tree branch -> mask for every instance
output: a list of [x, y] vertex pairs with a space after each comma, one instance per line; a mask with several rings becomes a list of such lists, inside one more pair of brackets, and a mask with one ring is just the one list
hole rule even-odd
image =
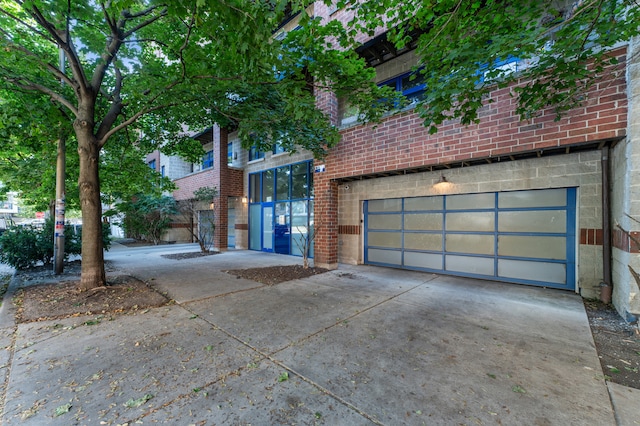
[[[69, 35], [68, 27], [63, 31], [58, 31], [53, 24], [44, 17], [37, 7], [34, 6], [29, 12], [32, 17], [52, 36], [55, 42], [65, 53], [66, 58], [72, 71], [72, 73], [77, 83], [72, 85], [78, 92], [81, 96], [86, 96], [90, 94], [87, 86], [87, 82], [84, 70], [76, 53]], [[60, 36], [64, 34], [64, 39]]]
[[78, 115], [78, 111], [76, 107], [60, 94], [52, 90], [45, 86], [23, 79], [15, 78], [17, 79], [9, 79], [10, 82], [16, 86], [24, 90], [31, 91], [37, 91], [50, 96], [53, 100], [58, 102], [66, 107], [76, 116]]
[[147, 16], [152, 13], [158, 8], [163, 7], [163, 9], [156, 15], [152, 17], [147, 20], [142, 22], [123, 34], [123, 39], [127, 38], [137, 31], [153, 23], [159, 19], [167, 15], [167, 7], [158, 5], [159, 6], [154, 6], [136, 14], [127, 14], [125, 18], [128, 19], [133, 19], [144, 16]]
[[105, 115], [96, 133], [96, 139], [101, 140], [108, 132], [115, 122], [122, 109], [121, 89], [123, 84], [123, 76], [118, 66], [114, 67], [116, 76], [115, 87], [114, 91], [111, 96], [111, 105], [108, 112]]

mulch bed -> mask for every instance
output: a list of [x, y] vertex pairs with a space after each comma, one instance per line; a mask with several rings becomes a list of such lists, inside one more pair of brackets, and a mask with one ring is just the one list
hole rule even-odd
[[158, 292], [142, 281], [130, 276], [123, 275], [115, 277], [111, 277], [109, 285], [86, 291], [79, 291], [79, 280], [63, 281], [56, 283], [32, 285], [20, 289], [17, 293], [14, 302], [18, 308], [16, 318], [19, 323], [56, 319], [86, 315], [103, 315], [135, 311], [164, 305], [170, 302], [168, 298]]
[[273, 285], [292, 280], [306, 278], [315, 275], [325, 273], [329, 269], [319, 268], [314, 268], [310, 267], [305, 269], [302, 265], [287, 265], [283, 266], [276, 266], [224, 271], [237, 277], [252, 280], [267, 285]]
[[221, 253], [217, 251], [210, 251], [208, 252], [197, 252], [183, 253], [171, 254], [161, 255], [161, 257], [174, 260], [180, 260], [196, 258], [214, 255]]

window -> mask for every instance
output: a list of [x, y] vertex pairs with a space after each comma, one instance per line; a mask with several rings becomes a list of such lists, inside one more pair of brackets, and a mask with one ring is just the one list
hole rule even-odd
[[249, 150], [249, 161], [251, 161], [264, 158], [265, 154], [261, 151], [254, 145]]
[[228, 164], [232, 164], [234, 159], [233, 156], [233, 144], [231, 141], [227, 146], [227, 162]]
[[151, 169], [155, 171], [156, 169], [156, 161], [155, 159], [150, 161], [149, 160], [148, 164]]
[[422, 99], [425, 90], [424, 79], [420, 71], [416, 71], [407, 73], [381, 83], [380, 86], [388, 86], [401, 93], [407, 98], [410, 103], [414, 103]]
[[285, 153], [286, 151], [284, 147], [283, 147], [279, 142], [274, 145], [273, 151], [272, 151], [274, 155], [276, 154]]
[[161, 176], [164, 177], [165, 177], [165, 165], [162, 165], [161, 168]]
[[205, 169], [213, 167], [213, 158], [214, 160], [213, 154], [213, 150], [211, 150], [206, 153], [203, 157], [202, 164], [202, 169]]

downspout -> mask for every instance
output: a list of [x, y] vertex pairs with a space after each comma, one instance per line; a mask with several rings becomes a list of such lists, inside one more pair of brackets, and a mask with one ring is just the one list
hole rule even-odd
[[609, 159], [610, 149], [608, 145], [602, 148], [601, 160], [602, 184], [602, 209], [603, 243], [603, 282], [601, 283], [600, 300], [607, 305], [611, 302], [613, 288], [612, 279], [611, 267], [612, 249], [611, 245], [610, 198], [610, 164]]

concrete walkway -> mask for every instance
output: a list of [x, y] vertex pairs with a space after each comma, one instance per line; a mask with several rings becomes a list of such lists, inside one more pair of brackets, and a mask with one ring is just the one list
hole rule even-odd
[[250, 267], [301, 263], [300, 258], [245, 251], [233, 251], [201, 258], [177, 261], [161, 258], [161, 254], [198, 250], [194, 245], [129, 248], [116, 245], [106, 256], [116, 268], [148, 281], [175, 300], [175, 304], [131, 314], [78, 318], [14, 325], [7, 300], [0, 311], [0, 339], [5, 385], [2, 424], [55, 425], [177, 424], [182, 425], [400, 425], [475, 425], [479, 424], [528, 425], [601, 425], [632, 424], [640, 418], [635, 404], [638, 394], [629, 388], [613, 389], [615, 413], [596, 353], [581, 299], [577, 295], [559, 291], [374, 267], [341, 265], [339, 269], [307, 279], [267, 286], [233, 276], [223, 271]]

